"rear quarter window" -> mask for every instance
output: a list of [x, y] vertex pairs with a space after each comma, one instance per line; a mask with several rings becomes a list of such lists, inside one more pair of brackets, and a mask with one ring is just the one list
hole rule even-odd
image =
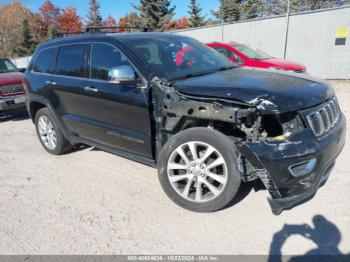
[[64, 46], [59, 48], [56, 65], [56, 74], [67, 76], [82, 77], [84, 76], [84, 63], [85, 45], [73, 45], [69, 46]]
[[54, 48], [48, 48], [50, 49], [45, 49], [39, 52], [38, 56], [34, 64], [33, 69], [34, 72], [45, 73], [53, 73], [53, 68], [52, 64], [53, 58], [56, 52], [56, 49]]

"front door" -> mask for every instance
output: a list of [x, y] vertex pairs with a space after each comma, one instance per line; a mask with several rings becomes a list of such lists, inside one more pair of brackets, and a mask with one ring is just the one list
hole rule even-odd
[[126, 57], [116, 46], [106, 43], [92, 43], [90, 47], [90, 69], [89, 78], [84, 81], [80, 100], [83, 107], [79, 115], [80, 126], [79, 135], [86, 139], [105, 145], [140, 155], [146, 157], [152, 157], [151, 136], [151, 122], [150, 118], [147, 93], [135, 84], [119, 84], [108, 82], [108, 71], [112, 68], [123, 66], [130, 66], [134, 68], [137, 77], [141, 77], [136, 72], [136, 70]]

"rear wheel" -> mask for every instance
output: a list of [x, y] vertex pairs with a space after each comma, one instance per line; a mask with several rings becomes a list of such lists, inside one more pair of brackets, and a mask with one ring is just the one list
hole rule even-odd
[[193, 128], [184, 131], [176, 135], [169, 140], [164, 147], [160, 155], [158, 171], [160, 181], [164, 190], [167, 194], [174, 202], [183, 207], [190, 210], [200, 212], [212, 212], [223, 208], [233, 199], [239, 188], [241, 181], [237, 165], [237, 156], [235, 147], [232, 141], [227, 137], [218, 131], [206, 128]]
[[42, 145], [46, 151], [50, 153], [55, 155], [59, 155], [64, 153], [69, 150], [72, 146], [65, 138], [63, 134], [59, 129], [57, 124], [54, 119], [50, 111], [46, 108], [42, 108], [36, 113], [35, 120], [35, 124], [37, 132], [38, 137]]

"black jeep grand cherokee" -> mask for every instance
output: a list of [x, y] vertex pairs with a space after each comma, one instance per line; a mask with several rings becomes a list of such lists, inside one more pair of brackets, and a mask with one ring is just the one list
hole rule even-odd
[[219, 54], [193, 39], [172, 34], [156, 33], [109, 34], [90, 33], [78, 36], [59, 39], [42, 45], [38, 48], [26, 73], [27, 107], [31, 117], [35, 124], [39, 140], [48, 152], [56, 155], [64, 153], [76, 144], [87, 144], [139, 162], [158, 167], [159, 179], [164, 190], [171, 199], [182, 207], [199, 212], [209, 212], [221, 209], [233, 199], [242, 182], [261, 179], [271, 195], [269, 201], [274, 215], [312, 197], [327, 178], [345, 143], [345, 119], [339, 108], [334, 90], [327, 84], [299, 74], [247, 69], [234, 65]]

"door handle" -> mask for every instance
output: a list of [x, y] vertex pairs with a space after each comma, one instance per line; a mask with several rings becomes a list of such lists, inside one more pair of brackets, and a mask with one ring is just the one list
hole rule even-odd
[[84, 86], [84, 91], [88, 92], [92, 92], [97, 93], [98, 91], [98, 89], [96, 88], [94, 88], [86, 86], [85, 88]]
[[53, 81], [48, 80], [44, 82], [47, 84], [50, 85], [56, 85], [57, 83]]

